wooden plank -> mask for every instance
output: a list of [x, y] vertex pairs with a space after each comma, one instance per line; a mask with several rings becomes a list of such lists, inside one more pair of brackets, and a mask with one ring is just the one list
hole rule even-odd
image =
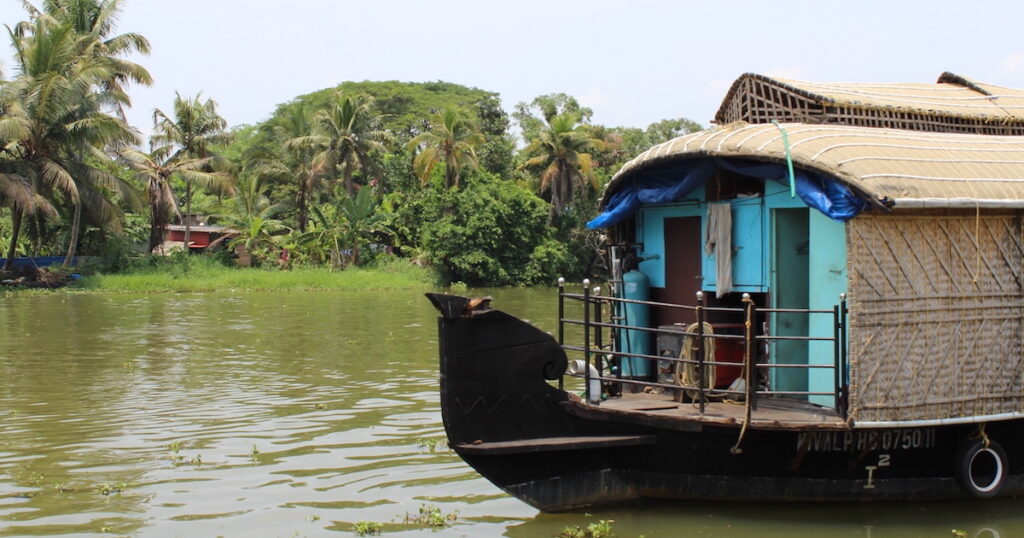
[[[688, 404], [672, 408], [666, 406], [671, 396], [667, 394], [643, 394], [625, 395], [605, 401], [599, 406], [593, 406], [572, 400], [563, 404], [569, 413], [590, 419], [629, 423], [640, 426], [686, 431], [700, 431], [706, 425], [740, 427], [743, 423], [745, 406], [713, 401], [708, 403], [705, 414], [701, 415], [696, 407]], [[759, 409], [752, 413], [750, 427], [756, 429], [778, 429], [811, 430], [821, 429], [844, 430], [850, 427], [843, 419], [830, 410], [805, 402], [776, 399], [759, 399]], [[659, 401], [665, 402], [666, 408], [656, 409]]]
[[511, 441], [468, 443], [457, 444], [455, 448], [461, 452], [469, 454], [486, 454], [490, 455], [582, 450], [603, 448], [654, 444], [658, 440], [656, 435], [606, 435], [604, 436], [578, 436], [525, 439]]

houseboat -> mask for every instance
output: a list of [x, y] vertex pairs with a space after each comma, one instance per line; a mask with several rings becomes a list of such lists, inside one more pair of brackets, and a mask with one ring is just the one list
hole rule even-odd
[[747, 74], [735, 81], [716, 116], [716, 127], [656, 145], [623, 166], [606, 187], [593, 227], [604, 230], [611, 274], [605, 287], [559, 285], [559, 326], [554, 336], [492, 306], [488, 300], [429, 294], [439, 311], [441, 408], [450, 446], [471, 466], [503, 490], [544, 511], [563, 511], [634, 500], [883, 501], [1007, 496], [1024, 492], [1024, 92], [944, 73], [935, 84], [812, 83]]

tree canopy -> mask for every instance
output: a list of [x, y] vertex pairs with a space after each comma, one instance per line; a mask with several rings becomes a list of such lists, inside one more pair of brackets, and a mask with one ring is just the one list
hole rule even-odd
[[[153, 111], [153, 133], [147, 144], [123, 118], [132, 86], [152, 83], [152, 74], [129, 58], [148, 53], [151, 45], [143, 35], [118, 32], [116, 22], [123, 0], [43, 0], [39, 8], [26, 1], [27, 20], [8, 27], [16, 59], [9, 80], [0, 80], [0, 238], [9, 242], [8, 254], [75, 254], [81, 241], [88, 254], [131, 252], [111, 245], [128, 242], [144, 253], [161, 244], [180, 207], [235, 230], [230, 243], [259, 264], [278, 256], [292, 264], [325, 264], [335, 268], [371, 263], [383, 256], [399, 255], [433, 266], [444, 280], [483, 285], [549, 283], [557, 276], [576, 277], [592, 270], [600, 254], [599, 238], [584, 227], [601, 187], [625, 161], [650, 146], [701, 128], [686, 118], [665, 119], [641, 128], [593, 124], [594, 112], [569, 94], [552, 93], [515, 105], [510, 116], [497, 93], [448, 82], [352, 81], [301, 95], [276, 107], [265, 122], [229, 128], [213, 98], [177, 92], [166, 108]], [[185, 242], [188, 246], [191, 219], [185, 219]]]

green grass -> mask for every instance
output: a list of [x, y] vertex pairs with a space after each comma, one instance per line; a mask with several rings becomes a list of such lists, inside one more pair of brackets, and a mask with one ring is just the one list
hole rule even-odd
[[337, 272], [326, 268], [297, 268], [290, 270], [227, 267], [211, 259], [193, 256], [188, 259], [177, 258], [178, 263], [161, 262], [138, 266], [118, 274], [95, 274], [84, 277], [68, 290], [136, 293], [228, 291], [319, 290], [414, 289], [431, 287], [435, 282], [434, 276], [430, 271], [403, 260], [392, 260], [370, 268], [350, 268]]

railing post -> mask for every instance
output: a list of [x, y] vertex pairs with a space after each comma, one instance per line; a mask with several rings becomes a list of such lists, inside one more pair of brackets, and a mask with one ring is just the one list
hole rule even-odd
[[757, 391], [758, 379], [757, 370], [754, 365], [755, 359], [754, 347], [756, 340], [754, 327], [756, 318], [756, 308], [753, 301], [748, 293], [743, 293], [742, 300], [746, 306], [745, 321], [744, 325], [745, 331], [744, 343], [745, 349], [744, 365], [746, 372], [746, 397], [751, 410], [757, 410]]
[[842, 380], [841, 373], [842, 367], [840, 353], [840, 332], [841, 328], [840, 313], [840, 305], [835, 305], [833, 309], [834, 321], [834, 353], [833, 357], [834, 379], [834, 407], [838, 413], [841, 405]]
[[848, 357], [847, 340], [847, 316], [848, 312], [847, 303], [847, 297], [846, 293], [841, 293], [840, 296], [840, 347], [841, 366], [842, 400], [841, 416], [845, 419], [847, 415], [849, 394], [849, 376], [847, 364]]
[[589, 403], [592, 401], [590, 391], [590, 383], [591, 379], [590, 374], [591, 359], [590, 342], [590, 333], [591, 329], [590, 324], [590, 283], [589, 279], [583, 279], [583, 285], [584, 305], [583, 309], [584, 317], [584, 344], [585, 370], [585, 400]]
[[602, 329], [601, 325], [602, 321], [602, 309], [603, 305], [600, 298], [601, 291], [601, 287], [593, 287], [593, 294], [595, 297], [594, 307], [595, 335], [594, 343], [598, 353], [596, 360], [596, 370], [599, 377], [604, 377], [602, 356], [603, 354]]
[[705, 412], [706, 398], [704, 387], [705, 383], [704, 358], [705, 343], [704, 342], [704, 295], [702, 291], [698, 291], [696, 294], [697, 303], [695, 312], [696, 316], [697, 332], [696, 346], [697, 360], [698, 394], [699, 412], [702, 416]]
[[[558, 277], [558, 318], [557, 335], [558, 343], [560, 346], [564, 345], [564, 295], [565, 279], [562, 277]], [[559, 390], [564, 390], [564, 374], [559, 377], [558, 386]]]

